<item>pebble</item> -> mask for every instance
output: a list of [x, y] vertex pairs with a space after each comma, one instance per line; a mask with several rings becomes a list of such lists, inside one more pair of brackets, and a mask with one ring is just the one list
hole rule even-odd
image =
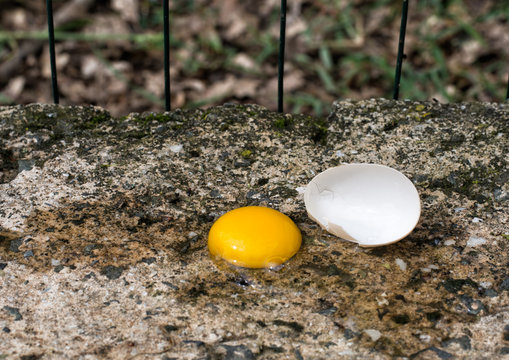
[[471, 236], [467, 242], [467, 246], [470, 247], [474, 247], [485, 244], [487, 241], [487, 240], [481, 237], [473, 236]]
[[444, 245], [447, 246], [455, 245], [456, 241], [454, 240], [446, 240], [445, 242], [444, 240]]
[[18, 321], [23, 319], [23, 317], [19, 311], [19, 309], [17, 308], [12, 307], [8, 306], [4, 306], [3, 309], [13, 316], [15, 317], [14, 321]]
[[170, 151], [172, 151], [174, 153], [178, 153], [183, 149], [183, 145], [179, 144], [174, 145], [170, 146]]
[[306, 190], [306, 187], [304, 186], [302, 187], [298, 187], [295, 189], [298, 193], [299, 194], [304, 194]]
[[419, 337], [420, 340], [426, 343], [430, 342], [431, 338], [431, 336], [426, 334], [421, 334]]
[[56, 266], [60, 265], [60, 260], [56, 259], [51, 259], [51, 264], [52, 266]]
[[492, 283], [491, 282], [487, 282], [483, 281], [484, 282], [480, 282], [479, 284], [482, 288], [487, 289], [492, 287]]
[[478, 223], [484, 221], [480, 218], [476, 217], [475, 216], [472, 220], [473, 223]]
[[23, 239], [22, 238], [18, 238], [18, 239], [11, 240], [9, 250], [16, 253], [20, 251], [19, 248], [23, 243]]
[[375, 329], [367, 329], [363, 331], [370, 337], [372, 341], [377, 341], [381, 336], [381, 332]]
[[404, 260], [403, 260], [399, 258], [398, 257], [395, 261], [396, 263], [402, 271], [406, 271], [407, 269], [407, 265]]
[[108, 279], [113, 280], [118, 279], [121, 275], [123, 271], [124, 270], [120, 267], [118, 267], [111, 265], [104, 267], [101, 272], [101, 274], [106, 276]]

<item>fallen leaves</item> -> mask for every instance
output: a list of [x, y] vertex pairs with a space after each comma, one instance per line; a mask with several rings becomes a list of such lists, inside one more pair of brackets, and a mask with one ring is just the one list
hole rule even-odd
[[[297, 0], [288, 3], [284, 90], [286, 111], [324, 112], [335, 98], [389, 97], [391, 93], [399, 32], [401, 3], [371, 0], [337, 1]], [[134, 111], [163, 110], [164, 82], [162, 38], [151, 36], [162, 31], [162, 4], [146, 0], [113, 0], [102, 4], [91, 0], [73, 0], [67, 2], [55, 1], [55, 23], [67, 30], [66, 40], [57, 41], [57, 65], [61, 103], [66, 104], [90, 103], [104, 106], [116, 116]], [[173, 107], [204, 106], [235, 101], [261, 104], [275, 110], [277, 102], [277, 70], [280, 2], [276, 0], [255, 3], [236, 0], [198, 0], [191, 2], [171, 1], [171, 94]], [[464, 0], [446, 5], [411, 4], [406, 43], [406, 59], [403, 66], [402, 96], [422, 100], [434, 97], [441, 101], [475, 100], [494, 101], [502, 99], [505, 94], [507, 76], [504, 67], [509, 54], [509, 33], [503, 5], [472, 0]], [[28, 38], [24, 40], [0, 41], [0, 98], [3, 103], [51, 102], [49, 56], [45, 41]], [[46, 31], [44, 6], [38, 1], [26, 1], [22, 7], [18, 1], [6, 1], [0, 21], [5, 31]], [[86, 34], [86, 38], [76, 36]]]

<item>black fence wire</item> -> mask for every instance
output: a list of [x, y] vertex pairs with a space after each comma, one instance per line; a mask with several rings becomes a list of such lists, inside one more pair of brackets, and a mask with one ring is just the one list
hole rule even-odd
[[165, 95], [165, 110], [170, 112], [171, 108], [170, 82], [170, 45], [169, 38], [170, 40], [169, 23], [169, 0], [163, 0], [163, 16], [164, 24], [163, 28], [164, 36], [164, 73]]
[[[287, 0], [281, 0], [279, 49], [278, 60], [278, 97], [277, 106], [278, 112], [283, 112], [284, 94], [284, 64], [285, 58], [286, 24]], [[164, 65], [165, 107], [166, 111], [171, 110], [170, 81], [170, 59], [169, 0], [163, 0], [163, 20], [164, 24], [163, 29], [164, 35], [163, 39], [164, 43]], [[399, 93], [401, 78], [403, 61], [405, 57], [404, 50], [405, 39], [408, 14], [409, 0], [403, 0], [402, 6], [400, 30], [393, 91], [393, 99], [399, 99]], [[56, 64], [53, 12], [52, 0], [46, 0], [48, 28], [48, 35], [51, 71], [52, 92], [55, 105], [59, 103], [59, 97]], [[509, 100], [509, 75], [508, 73], [506, 100]]]
[[59, 104], [59, 95], [57, 77], [56, 64], [55, 45], [54, 34], [54, 30], [53, 11], [52, 0], [46, 0], [47, 10], [48, 32], [49, 47], [50, 57], [51, 75], [52, 83], [52, 92], [55, 104]]
[[401, 76], [403, 57], [404, 59], [404, 47], [406, 32], [406, 28], [408, 13], [408, 0], [404, 0], [403, 3], [401, 21], [397, 58], [395, 76], [393, 96], [393, 99], [397, 100], [399, 97], [399, 92]]
[[285, 53], [286, 31], [286, 23], [287, 1], [285, 0], [281, 0], [280, 21], [280, 35], [279, 42], [278, 69], [278, 112], [283, 112], [283, 100], [284, 92], [283, 88], [284, 84], [284, 67]]

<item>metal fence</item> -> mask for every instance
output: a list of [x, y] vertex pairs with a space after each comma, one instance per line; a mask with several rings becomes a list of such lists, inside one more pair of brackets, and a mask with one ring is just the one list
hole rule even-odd
[[[278, 112], [283, 112], [283, 107], [284, 93], [283, 89], [284, 81], [284, 68], [285, 52], [287, 0], [281, 0], [280, 17], [279, 51], [278, 58], [278, 102]], [[170, 50], [169, 41], [170, 37], [169, 20], [169, 0], [163, 0], [163, 20], [164, 25], [163, 29], [164, 35], [163, 39], [164, 43], [164, 61], [165, 111], [171, 110], [170, 81]], [[398, 50], [395, 71], [395, 75], [393, 89], [393, 99], [397, 100], [399, 96], [402, 68], [404, 57], [404, 48], [407, 22], [408, 16], [409, 0], [403, 0], [402, 5]], [[59, 104], [59, 96], [56, 65], [53, 13], [53, 7], [52, 0], [46, 0], [48, 27], [48, 35], [53, 99], [55, 104]], [[508, 73], [506, 100], [509, 100], [509, 75]]]

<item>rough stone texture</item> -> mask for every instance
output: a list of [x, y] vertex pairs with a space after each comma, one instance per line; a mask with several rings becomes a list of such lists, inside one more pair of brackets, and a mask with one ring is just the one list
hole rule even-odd
[[[508, 104], [469, 104], [447, 105], [401, 101], [373, 100], [357, 102], [338, 102], [327, 120], [272, 113], [258, 106], [227, 105], [211, 109], [159, 114], [135, 114], [116, 120], [99, 108], [36, 106], [0, 108], [0, 350], [0, 358], [247, 359], [381, 359], [399, 357], [418, 359], [477, 358], [494, 359], [509, 353], [508, 262]], [[415, 183], [422, 200], [422, 217], [416, 229], [406, 239], [386, 247], [366, 249], [324, 233], [307, 217], [302, 198], [303, 189], [315, 174], [335, 165], [352, 162], [382, 163], [400, 170]], [[281, 268], [271, 270], [237, 269], [207, 255], [206, 235], [214, 220], [226, 211], [245, 205], [266, 205], [290, 215], [302, 231], [304, 242], [299, 253]]]

